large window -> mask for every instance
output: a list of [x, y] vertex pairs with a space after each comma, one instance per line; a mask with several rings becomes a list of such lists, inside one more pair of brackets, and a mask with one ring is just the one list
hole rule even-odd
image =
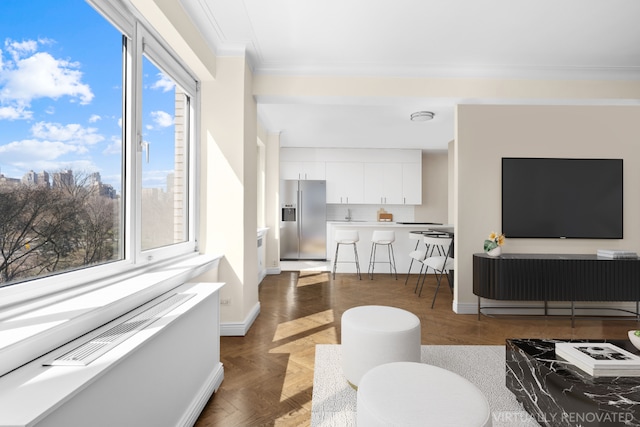
[[187, 136], [184, 129], [188, 129], [190, 99], [183, 89], [148, 59], [145, 54], [143, 62], [143, 89], [142, 103], [143, 147], [146, 153], [142, 163], [142, 202], [141, 245], [143, 250], [153, 249], [182, 242], [187, 238], [185, 217], [186, 209], [184, 197], [186, 180]]
[[174, 255], [195, 251], [194, 188], [194, 136], [197, 100], [196, 82], [154, 34], [131, 16], [137, 16], [116, 1], [92, 0], [89, 4], [83, 0], [10, 0], [3, 2], [0, 17], [0, 161], [0, 288], [37, 285], [38, 293], [57, 290]]

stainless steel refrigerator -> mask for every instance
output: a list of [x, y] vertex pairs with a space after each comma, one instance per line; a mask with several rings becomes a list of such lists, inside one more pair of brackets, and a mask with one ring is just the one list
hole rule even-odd
[[280, 259], [285, 260], [326, 260], [326, 181], [316, 180], [282, 180], [280, 189], [281, 205], [280, 238]]

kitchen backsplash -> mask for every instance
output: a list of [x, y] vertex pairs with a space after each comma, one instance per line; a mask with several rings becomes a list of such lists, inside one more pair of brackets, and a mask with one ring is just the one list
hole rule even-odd
[[327, 204], [326, 215], [328, 221], [344, 221], [350, 210], [351, 219], [359, 221], [376, 221], [378, 209], [383, 208], [387, 212], [393, 214], [393, 222], [410, 222], [415, 220], [414, 209], [414, 205], [361, 205]]

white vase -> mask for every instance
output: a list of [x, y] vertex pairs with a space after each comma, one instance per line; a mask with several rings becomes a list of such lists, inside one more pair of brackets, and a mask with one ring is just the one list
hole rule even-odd
[[496, 247], [486, 252], [490, 256], [500, 256], [501, 254], [501, 247], [499, 246]]

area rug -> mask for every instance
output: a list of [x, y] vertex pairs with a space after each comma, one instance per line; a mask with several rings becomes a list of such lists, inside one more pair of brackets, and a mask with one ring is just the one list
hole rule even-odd
[[[492, 413], [492, 427], [535, 426], [539, 425], [522, 407], [511, 392], [505, 387], [505, 346], [436, 345], [434, 346], [421, 346], [421, 362], [433, 365], [455, 372], [475, 384], [487, 397]], [[341, 363], [341, 345], [316, 345], [311, 424], [312, 427], [339, 427], [356, 426], [356, 404], [357, 392], [349, 386], [342, 372]]]

